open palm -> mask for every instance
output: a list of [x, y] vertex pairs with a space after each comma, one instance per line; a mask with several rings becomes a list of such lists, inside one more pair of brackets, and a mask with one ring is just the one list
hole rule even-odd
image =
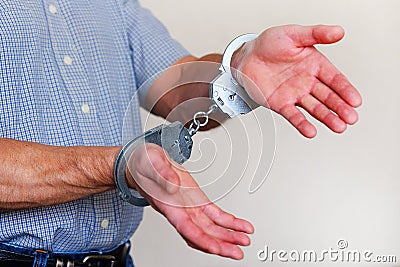
[[271, 28], [265, 31], [255, 40], [248, 43], [234, 55], [232, 65], [245, 75], [238, 76], [239, 81], [246, 89], [252, 98], [259, 104], [269, 108], [280, 114], [284, 117], [305, 136], [311, 138], [316, 135], [316, 129], [298, 108], [302, 108], [335, 132], [340, 133], [344, 132], [348, 124], [357, 123], [358, 115], [354, 108], [361, 105], [361, 96], [344, 75], [321, 53], [313, 46], [317, 44], [327, 44], [334, 43], [342, 39], [344, 35], [343, 28], [336, 26], [312, 26], [306, 27], [295, 25], [284, 26]]
[[135, 188], [147, 199], [154, 209], [163, 214], [178, 232], [191, 247], [205, 252], [235, 259], [243, 259], [243, 253], [239, 246], [247, 246], [251, 243], [247, 234], [253, 233], [254, 229], [252, 225], [245, 220], [237, 218], [221, 209], [209, 200], [190, 174], [180, 166], [172, 162], [162, 148], [153, 144], [147, 144], [136, 149], [129, 161], [129, 170], [128, 181], [131, 187]]

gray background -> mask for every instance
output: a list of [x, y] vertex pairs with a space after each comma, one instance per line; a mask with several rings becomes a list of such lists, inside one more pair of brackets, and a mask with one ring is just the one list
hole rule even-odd
[[[270, 174], [261, 189], [254, 194], [248, 194], [247, 189], [252, 173], [257, 167], [251, 157], [256, 153], [257, 143], [263, 141], [267, 159], [258, 168], [268, 169], [270, 156], [274, 143], [274, 130], [266, 110], [256, 110], [262, 118], [263, 136], [258, 132], [252, 115], [229, 121], [226, 128], [230, 132], [245, 127], [256, 146], [242, 142], [234, 142], [234, 147], [249, 151], [250, 162], [244, 178], [234, 190], [217, 203], [225, 209], [252, 222], [256, 229], [251, 246], [245, 249], [245, 259], [237, 262], [198, 252], [189, 248], [164, 218], [148, 207], [145, 211], [144, 221], [132, 239], [134, 245], [132, 253], [138, 267], [175, 266], [310, 266], [306, 263], [270, 263], [257, 261], [257, 252], [267, 244], [272, 250], [320, 250], [336, 248], [338, 239], [346, 239], [351, 250], [368, 250], [380, 255], [397, 255], [398, 264], [371, 264], [367, 266], [400, 266], [400, 204], [400, 183], [398, 165], [399, 108], [397, 104], [400, 94], [398, 83], [400, 64], [399, 10], [400, 0], [292, 0], [270, 1], [204, 0], [200, 1], [164, 0], [141, 0], [142, 4], [150, 8], [160, 20], [166, 24], [172, 35], [194, 54], [198, 56], [212, 52], [222, 52], [228, 42], [238, 35], [249, 32], [259, 32], [268, 27], [285, 24], [340, 24], [346, 29], [347, 35], [339, 45], [319, 47], [350, 79], [362, 93], [364, 101], [360, 110], [360, 122], [342, 135], [333, 134], [317, 122], [318, 136], [313, 140], [307, 140], [301, 136], [280, 116], [274, 115], [276, 126], [276, 157]], [[195, 138], [197, 142], [209, 137], [215, 141], [202, 142], [204, 151], [218, 151], [216, 158], [223, 161], [230, 149], [228, 145], [221, 147], [226, 141], [226, 133], [222, 128], [209, 133], [200, 134]], [[221, 169], [213, 164], [208, 170], [207, 177], [221, 175]], [[146, 129], [162, 121], [153, 117], [147, 120], [143, 111]], [[233, 152], [231, 161], [239, 168], [236, 172], [241, 173], [241, 160]], [[356, 264], [332, 263], [326, 261], [323, 266], [352, 266]], [[202, 174], [195, 174], [196, 178], [201, 184]]]

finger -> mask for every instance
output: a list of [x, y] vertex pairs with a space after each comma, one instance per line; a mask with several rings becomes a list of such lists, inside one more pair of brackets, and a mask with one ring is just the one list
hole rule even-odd
[[362, 98], [360, 94], [357, 90], [339, 70], [330, 62], [327, 58], [323, 57], [318, 75], [318, 78], [325, 84], [338, 94], [343, 100], [353, 107], [359, 107], [362, 103]]
[[213, 224], [212, 224], [205, 228], [204, 228], [207, 233], [217, 239], [231, 244], [243, 246], [247, 246], [250, 245], [250, 238], [245, 234], [246, 233], [229, 230], [223, 227]]
[[[204, 213], [204, 208], [202, 212], [192, 212], [192, 219], [200, 228], [204, 229], [205, 232], [219, 240], [237, 245], [247, 246], [250, 244], [250, 240], [248, 236], [242, 231], [236, 231], [230, 230], [225, 227], [219, 225], [214, 222], [208, 215]], [[198, 208], [196, 211], [200, 211]]]
[[203, 212], [213, 221], [220, 226], [236, 231], [244, 232], [250, 234], [254, 233], [254, 229], [253, 225], [249, 222], [245, 220], [237, 218], [231, 214], [228, 213], [224, 211], [214, 204], [210, 204], [203, 207]]
[[[189, 246], [207, 253], [219, 255], [230, 258], [235, 259], [239, 259], [243, 258], [243, 253], [240, 248], [236, 245], [220, 240], [210, 235], [201, 227], [194, 222], [191, 217], [187, 214], [188, 209], [173, 207], [166, 205], [161, 204], [159, 208], [162, 212], [176, 229], [181, 236], [185, 239]], [[156, 200], [156, 203], [160, 204]]]
[[355, 124], [358, 120], [358, 113], [348, 104], [333, 91], [324, 84], [318, 82], [313, 88], [311, 92], [314, 97], [324, 104], [331, 110], [337, 114], [343, 121], [350, 125]]
[[166, 215], [168, 220], [174, 225], [179, 234], [186, 240], [189, 245], [197, 249], [207, 253], [216, 254], [220, 254], [221, 248], [218, 242], [213, 238], [204, 232], [199, 226], [195, 224], [185, 212], [183, 208], [171, 208], [175, 209], [173, 218]]
[[134, 153], [140, 153], [138, 168], [140, 174], [154, 181], [166, 191], [171, 194], [175, 193], [179, 189], [180, 181], [179, 176], [174, 169], [167, 157], [166, 154], [162, 148], [156, 145], [152, 144], [146, 144], [146, 146], [141, 147]]
[[[221, 249], [220, 248], [220, 252], [216, 255], [224, 256], [222, 257], [228, 257], [237, 260], [243, 259], [244, 255], [243, 252], [238, 246], [223, 242], [220, 242], [219, 245]], [[191, 248], [203, 251], [204, 252], [209, 253], [209, 252], [201, 250], [197, 245], [187, 240], [186, 241], [186, 242]]]
[[300, 101], [299, 105], [305, 109], [308, 112], [315, 118], [327, 126], [328, 128], [337, 133], [341, 133], [345, 131], [347, 127], [345, 122], [335, 115], [324, 105], [312, 96], [310, 95], [305, 95]]
[[[242, 250], [237, 246], [229, 243], [223, 242], [219, 242], [220, 251], [219, 252], [217, 255], [230, 258], [237, 260], [239, 260], [243, 259], [244, 255]], [[186, 240], [186, 243], [191, 247], [195, 249], [200, 250], [207, 253], [211, 253], [210, 252], [205, 251], [200, 248], [195, 244], [191, 242]], [[212, 254], [216, 254], [214, 253], [212, 253]]]
[[243, 259], [244, 255], [242, 250], [236, 245], [224, 242], [220, 242], [219, 244], [221, 249], [219, 255], [224, 257], [233, 258], [231, 259], [239, 260]]
[[302, 135], [308, 138], [312, 138], [316, 136], [317, 131], [315, 127], [308, 121], [304, 115], [298, 108], [291, 104], [289, 104], [280, 109], [278, 112], [290, 122]]
[[289, 35], [293, 41], [296, 46], [301, 47], [305, 47], [312, 46], [318, 44], [329, 44], [337, 42], [341, 40], [344, 36], [344, 29], [339, 26], [317, 25], [315, 26], [289, 26]]

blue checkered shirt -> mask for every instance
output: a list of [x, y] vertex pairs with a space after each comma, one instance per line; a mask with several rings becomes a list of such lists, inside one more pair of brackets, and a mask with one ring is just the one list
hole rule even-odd
[[[123, 117], [129, 102], [133, 98], [134, 134], [142, 132], [139, 111], [139, 97], [135, 96], [138, 88], [152, 75], [161, 71], [183, 56], [188, 52], [169, 36], [168, 32], [150, 12], [142, 8], [136, 0], [0, 0], [0, 137], [31, 141], [45, 144], [61, 146], [108, 146], [121, 145]], [[111, 250], [129, 239], [136, 229], [142, 217], [142, 209], [122, 202], [115, 190], [64, 204], [21, 211], [0, 212], [0, 242], [11, 246], [42, 249], [63, 253]]]

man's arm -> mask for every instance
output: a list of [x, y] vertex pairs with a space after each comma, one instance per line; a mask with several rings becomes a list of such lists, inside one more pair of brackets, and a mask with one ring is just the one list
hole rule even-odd
[[5, 210], [12, 210], [38, 207], [63, 203], [86, 197], [90, 195], [107, 191], [114, 188], [113, 171], [113, 165], [116, 157], [121, 147], [60, 147], [44, 145], [34, 143], [2, 138], [0, 142], [1, 151], [0, 156], [0, 209]]
[[[321, 53], [313, 46], [317, 44], [331, 44], [340, 41], [344, 35], [342, 27], [320, 25], [307, 27], [295, 25], [287, 25], [273, 28], [266, 30], [256, 39], [242, 46], [234, 55], [231, 66], [237, 71], [233, 72], [237, 79], [245, 88], [249, 94], [258, 104], [271, 109], [284, 117], [302, 134], [310, 139], [316, 135], [316, 128], [297, 107], [301, 107], [312, 116], [324, 124], [335, 133], [343, 133], [349, 125], [356, 123], [358, 119], [358, 115], [354, 108], [358, 107], [362, 102], [360, 94], [342, 73]], [[149, 91], [146, 101], [147, 106], [154, 105], [153, 112], [164, 117], [168, 117], [170, 112], [176, 107], [189, 100], [198, 97], [208, 97], [209, 92], [208, 88], [209, 84], [195, 84], [180, 86], [176, 89], [170, 90], [174, 85], [189, 81], [212, 81], [218, 74], [218, 64], [199, 64], [200, 61], [208, 61], [221, 62], [221, 55], [210, 55], [202, 58], [188, 57], [183, 58], [161, 76]], [[192, 105], [186, 105], [174, 119], [185, 121], [190, 120], [194, 113], [204, 110]]]
[[[196, 112], [203, 111], [207, 111], [212, 104], [211, 100], [209, 100], [209, 84], [219, 73], [218, 69], [222, 60], [222, 54], [210, 54], [199, 58], [192, 56], [187, 56], [182, 58], [176, 62], [161, 75], [156, 80], [148, 92], [144, 104], [145, 108], [157, 115], [172, 121], [176, 120], [185, 123], [190, 122]], [[219, 113], [212, 114], [210, 123], [206, 127], [202, 127], [201, 130], [209, 129], [216, 126], [221, 122], [226, 119], [225, 115]]]
[[[0, 210], [11, 210], [32, 208], [63, 203], [106, 191], [115, 188], [113, 176], [114, 162], [121, 147], [58, 147], [8, 139], [0, 139], [0, 146], [3, 150], [0, 154]], [[246, 246], [251, 243], [247, 235], [255, 230], [249, 222], [235, 217], [211, 203], [196, 183], [189, 173], [174, 165], [159, 146], [153, 145], [148, 145], [137, 148], [129, 163], [130, 170], [127, 174], [130, 186], [141, 192], [149, 201], [155, 209], [162, 213], [177, 230], [191, 247], [206, 252], [236, 259], [243, 259], [243, 253], [239, 246]], [[135, 182], [139, 180], [141, 185], [150, 185], [146, 188], [139, 187]]]
[[[246, 84], [246, 77], [239, 77], [239, 81], [244, 85], [252, 97], [261, 104], [271, 108], [285, 117], [304, 135], [310, 137], [315, 136], [315, 131], [296, 108], [296, 105], [304, 106], [309, 113], [337, 132], [344, 131], [343, 124], [351, 124], [356, 122], [357, 114], [353, 108], [361, 104], [361, 98], [355, 89], [336, 68], [311, 45], [318, 43], [333, 43], [344, 37], [336, 28], [287, 26], [267, 31], [256, 40], [245, 45], [236, 53], [233, 64], [255, 83], [256, 87]], [[62, 203], [109, 190], [114, 188], [113, 175], [113, 166], [120, 147], [55, 147], [7, 139], [0, 139], [1, 152], [0, 157], [0, 209], [21, 209]], [[192, 198], [185, 194], [178, 193], [184, 188], [172, 191], [166, 186], [172, 184], [180, 185], [190, 184], [201, 203], [207, 202], [206, 198], [188, 173], [172, 165], [164, 157], [161, 148], [152, 147], [153, 153], [142, 152], [129, 166], [136, 172], [130, 177], [144, 181], [139, 184], [148, 184], [161, 194], [148, 195], [131, 179], [131, 186], [143, 193], [154, 207], [166, 216], [192, 247], [208, 252], [237, 259], [243, 258], [243, 254], [237, 245], [248, 245], [249, 241], [243, 233], [250, 233], [254, 230], [249, 223], [238, 219], [220, 210], [212, 203], [200, 207], [178, 208], [167, 204], [159, 199], [162, 195], [179, 203], [184, 207], [191, 205]], [[168, 71], [155, 82], [155, 86], [149, 91], [146, 103], [155, 113], [167, 117], [176, 107], [190, 99], [200, 97], [208, 97], [208, 83], [200, 83], [184, 87], [180, 86], [166, 93], [162, 90], [172, 88], [168, 84], [183, 84], [178, 81], [211, 81], [218, 73], [218, 64], [213, 64], [214, 68], [199, 69], [185, 64], [178, 64], [177, 72], [168, 76]], [[198, 105], [192, 105], [175, 114], [184, 121], [190, 119], [193, 113], [199, 111]], [[220, 55], [211, 55], [200, 59], [189, 57], [182, 59], [183, 62], [212, 61], [220, 61]], [[319, 98], [321, 103], [315, 102]]]

